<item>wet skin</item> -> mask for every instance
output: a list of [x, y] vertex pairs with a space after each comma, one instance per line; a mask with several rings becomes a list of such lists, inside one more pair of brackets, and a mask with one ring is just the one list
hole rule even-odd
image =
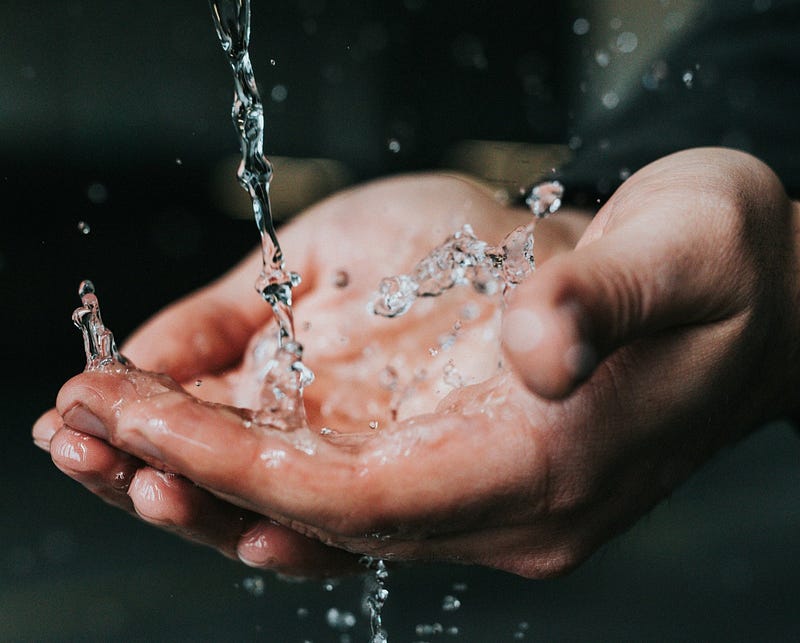
[[[311, 430], [286, 433], [249, 426], [236, 406], [252, 398], [252, 375], [242, 358], [252, 337], [269, 323], [269, 310], [251, 288], [259, 263], [254, 255], [219, 281], [165, 310], [134, 335], [122, 350], [140, 367], [170, 374], [174, 381], [141, 374], [83, 373], [63, 386], [56, 404], [34, 427], [35, 443], [49, 451], [57, 467], [105, 499], [153, 523], [258, 566], [300, 575], [334, 573], [352, 566], [355, 552], [398, 559], [457, 561], [491, 566], [534, 578], [564, 573], [646, 512], [722, 446], [735, 441], [766, 420], [797, 412], [798, 352], [798, 238], [800, 207], [789, 201], [773, 173], [754, 158], [728, 150], [704, 149], [668, 156], [631, 177], [593, 219], [569, 211], [537, 227], [536, 252], [540, 270], [513, 292], [499, 332], [491, 301], [463, 288], [415, 307], [406, 316], [391, 320], [370, 317], [364, 309], [381, 275], [403, 272], [465, 221], [472, 224], [478, 236], [495, 243], [528, 215], [502, 207], [475, 186], [453, 177], [408, 177], [388, 180], [343, 193], [320, 204], [281, 231], [281, 241], [292, 268], [305, 276], [296, 294], [297, 333], [318, 380], [306, 390]], [[397, 422], [387, 415], [397, 391], [387, 390], [379, 375], [389, 362], [415, 390], [398, 408]], [[470, 304], [476, 305], [450, 350], [430, 350]], [[468, 385], [454, 389], [442, 382], [441, 370], [452, 359]], [[353, 436], [319, 436], [323, 426]], [[347, 288], [336, 286], [340, 269], [349, 273]], [[493, 331], [502, 334], [503, 351], [489, 339]]]

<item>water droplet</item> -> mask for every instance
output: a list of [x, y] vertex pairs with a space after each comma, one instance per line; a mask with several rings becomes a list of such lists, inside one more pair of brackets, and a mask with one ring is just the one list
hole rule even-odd
[[609, 25], [611, 29], [615, 31], [620, 29], [622, 25], [622, 20], [618, 17], [614, 17], [609, 21]]
[[299, 619], [304, 619], [308, 617], [309, 613], [309, 609], [304, 607], [300, 607], [296, 609], [296, 614]]
[[454, 582], [452, 585], [452, 590], [456, 592], [464, 592], [468, 590], [468, 584], [464, 582]]
[[564, 187], [559, 181], [551, 181], [539, 184], [532, 188], [526, 200], [526, 203], [536, 217], [541, 218], [554, 214], [561, 206], [564, 193]]
[[245, 577], [243, 583], [243, 588], [250, 594], [255, 597], [263, 596], [265, 589], [265, 585], [263, 577], [259, 576]]
[[599, 50], [595, 52], [595, 61], [599, 66], [604, 68], [608, 66], [610, 62], [610, 56], [608, 52], [604, 50]]
[[583, 144], [583, 139], [579, 136], [575, 135], [569, 138], [568, 145], [569, 148], [574, 151], [579, 149]]
[[416, 297], [418, 285], [412, 278], [406, 275], [384, 278], [379, 284], [377, 297], [373, 302], [373, 311], [377, 314], [388, 317], [394, 317], [407, 312]]
[[682, 76], [682, 80], [685, 86], [689, 89], [693, 88], [694, 78], [694, 73], [690, 70], [686, 70]]
[[401, 151], [401, 145], [399, 141], [395, 138], [391, 138], [388, 142], [388, 149], [391, 153], [396, 154]]
[[442, 610], [448, 612], [457, 611], [461, 606], [461, 601], [457, 597], [450, 595], [446, 595], [443, 599], [442, 606]]
[[373, 420], [368, 423], [369, 428], [372, 430], [377, 430], [379, 427], [379, 423], [377, 420]]
[[335, 271], [333, 278], [333, 285], [337, 288], [344, 288], [348, 286], [350, 282], [350, 277], [348, 272], [342, 269]]
[[636, 34], [632, 32], [627, 31], [622, 33], [617, 37], [616, 42], [617, 49], [624, 54], [632, 53], [638, 47], [638, 38]]
[[378, 382], [381, 387], [389, 391], [395, 391], [397, 388], [399, 377], [397, 370], [388, 364], [379, 374]]
[[284, 450], [276, 449], [271, 449], [261, 453], [260, 458], [268, 468], [278, 468], [285, 459], [287, 455]]
[[194, 383], [194, 384], [196, 387], [200, 387], [202, 384], [203, 383], [201, 379], [196, 379]]
[[579, 35], [584, 35], [588, 33], [590, 29], [590, 24], [588, 20], [584, 18], [578, 18], [573, 22], [572, 29], [574, 34]]
[[443, 633], [444, 629], [441, 623], [437, 623], [430, 624], [417, 624], [415, 628], [415, 632], [417, 636], [431, 636]]
[[459, 632], [459, 628], [455, 626], [449, 626], [445, 631], [446, 634], [450, 636], [458, 636]]
[[455, 333], [452, 332], [441, 335], [438, 339], [438, 342], [440, 350], [449, 350], [455, 345], [457, 338]]
[[329, 627], [338, 631], [345, 631], [351, 629], [356, 623], [356, 618], [350, 611], [341, 611], [333, 606], [326, 612], [326, 621]]
[[462, 376], [454, 364], [452, 359], [443, 367], [443, 381], [448, 385], [454, 388], [461, 388], [464, 384]]
[[620, 180], [625, 181], [630, 177], [631, 173], [630, 169], [626, 167], [622, 167], [619, 172], [619, 176]]
[[90, 202], [97, 205], [100, 205], [106, 202], [108, 198], [108, 190], [104, 184], [97, 182], [93, 182], [88, 186], [86, 194]]
[[286, 100], [288, 96], [288, 91], [285, 85], [281, 84], [277, 84], [272, 87], [270, 94], [271, 99], [275, 102], [282, 102]]
[[91, 228], [90, 228], [89, 224], [84, 221], [79, 221], [78, 225], [78, 229], [82, 234], [87, 235], [91, 232]]
[[275, 65], [276, 67], [277, 61], [273, 58], [271, 58], [269, 61], [270, 65], [274, 67]]
[[601, 100], [603, 105], [606, 109], [613, 109], [617, 107], [620, 101], [618, 94], [614, 91], [611, 91], [604, 93]]
[[181, 158], [176, 158], [175, 160], [175, 164], [178, 166], [182, 166], [183, 164], [183, 162]]

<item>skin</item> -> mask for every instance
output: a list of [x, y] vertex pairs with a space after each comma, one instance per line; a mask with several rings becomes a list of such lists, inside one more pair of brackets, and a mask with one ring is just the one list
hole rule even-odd
[[[247, 425], [239, 407], [254, 399], [246, 345], [269, 321], [269, 311], [251, 289], [259, 262], [255, 255], [217, 282], [164, 310], [131, 338], [124, 351], [138, 366], [171, 375], [89, 372], [71, 379], [60, 391], [56, 407], [35, 423], [34, 438], [60, 469], [104, 499], [151, 522], [253, 565], [296, 575], [334, 574], [352, 567], [355, 552], [402, 560], [443, 560], [485, 565], [533, 578], [563, 574], [648, 511], [713, 454], [771, 419], [797, 414], [800, 206], [790, 201], [772, 171], [751, 156], [723, 149], [699, 149], [668, 156], [633, 175], [593, 218], [568, 211], [536, 227], [537, 273], [511, 292], [500, 328], [491, 299], [460, 287], [437, 299], [419, 301], [406, 316], [386, 321], [364, 312], [379, 276], [407, 271], [433, 246], [468, 220], [479, 237], [495, 243], [529, 215], [500, 206], [475, 186], [454, 177], [406, 177], [379, 182], [326, 200], [282, 230], [281, 240], [292, 267], [305, 277], [295, 296], [298, 335], [317, 380], [305, 391], [312, 431], [285, 432]], [[398, 383], [416, 390], [406, 398], [382, 385], [380, 373], [390, 363], [402, 374], [425, 371], [429, 376]], [[442, 381], [441, 372], [452, 358], [467, 385], [454, 389]], [[439, 336], [452, 330], [455, 319], [463, 321], [453, 347], [436, 349]], [[486, 339], [487, 330], [501, 334], [503, 349]], [[335, 285], [339, 269], [349, 274], [346, 289]], [[342, 433], [333, 439], [317, 434], [322, 426]]]

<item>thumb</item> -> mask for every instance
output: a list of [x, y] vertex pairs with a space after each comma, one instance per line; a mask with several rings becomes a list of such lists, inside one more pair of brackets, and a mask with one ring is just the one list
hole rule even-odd
[[713, 237], [690, 227], [645, 217], [625, 224], [569, 253], [551, 259], [514, 292], [504, 318], [502, 335], [505, 351], [512, 365], [530, 390], [543, 397], [557, 399], [568, 395], [591, 374], [601, 361], [617, 349], [643, 336], [675, 326], [724, 318], [736, 312], [736, 271], [725, 265], [733, 253], [723, 251], [713, 254], [720, 246], [705, 247]]

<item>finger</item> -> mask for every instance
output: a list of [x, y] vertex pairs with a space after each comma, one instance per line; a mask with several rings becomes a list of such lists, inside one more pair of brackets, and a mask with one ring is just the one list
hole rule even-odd
[[[231, 502], [272, 517], [285, 524], [309, 526], [307, 533], [338, 545], [337, 537], [384, 531], [410, 533], [431, 528], [457, 529], [501, 513], [507, 502], [519, 501], [534, 512], [542, 501], [546, 476], [544, 451], [538, 447], [516, 389], [503, 390], [502, 400], [487, 402], [488, 411], [463, 416], [457, 413], [425, 417], [379, 433], [359, 449], [344, 449], [308, 431], [283, 432], [252, 427], [236, 409], [202, 403], [180, 391], [169, 390], [143, 400], [130, 382], [104, 373], [87, 373], [73, 379], [62, 389], [57, 402], [67, 425], [105, 438], [159, 468], [176, 471]], [[488, 444], [500, 444], [502, 448], [487, 449]]]
[[[627, 216], [627, 212], [620, 213], [623, 223], [573, 252], [554, 257], [514, 293], [504, 319], [502, 335], [505, 349], [513, 365], [531, 391], [549, 398], [559, 398], [566, 395], [591, 374], [598, 363], [618, 348], [640, 337], [678, 325], [715, 321], [735, 315], [746, 306], [748, 285], [737, 268], [735, 248], [736, 235], [717, 213], [679, 220], [659, 202], [636, 204], [626, 203], [623, 207], [642, 207], [647, 216]], [[593, 223], [587, 234], [596, 234], [597, 226]]]
[[131, 512], [134, 506], [127, 494], [129, 486], [137, 469], [144, 465], [137, 458], [116, 449], [96, 437], [64, 427], [55, 432], [50, 442], [50, 451], [52, 459], [57, 468], [107, 502]]
[[32, 429], [32, 434], [35, 445], [46, 451], [50, 451], [50, 443], [53, 436], [59, 429], [63, 427], [63, 421], [56, 409], [50, 409], [41, 416], [35, 423]]
[[267, 519], [260, 519], [242, 536], [238, 544], [237, 552], [240, 560], [251, 567], [268, 568], [283, 574], [300, 577], [333, 577], [358, 570], [358, 557], [343, 550], [327, 546], [315, 539], [306, 537], [288, 528]]
[[248, 522], [252, 521], [251, 513], [222, 501], [185, 478], [148, 467], [142, 467], [136, 473], [129, 487], [128, 494], [137, 515], [147, 522], [179, 535], [194, 542], [214, 547], [228, 557], [235, 558], [238, 541]]

